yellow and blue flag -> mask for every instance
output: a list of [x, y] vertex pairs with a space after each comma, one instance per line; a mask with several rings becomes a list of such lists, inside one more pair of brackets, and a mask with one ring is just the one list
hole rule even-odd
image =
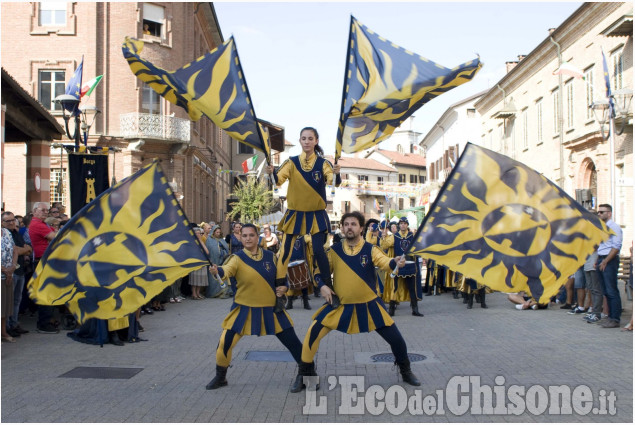
[[492, 289], [504, 292], [526, 291], [541, 303], [548, 303], [570, 276], [582, 265], [598, 244], [609, 237], [609, 231], [604, 222], [584, 208], [548, 179], [521, 163], [487, 149], [469, 143], [418, 230], [408, 253], [432, 259]]
[[270, 144], [262, 133], [258, 124], [233, 37], [220, 46], [194, 61], [187, 64], [175, 71], [167, 71], [139, 57], [144, 45], [142, 41], [126, 37], [122, 47], [123, 54], [135, 76], [147, 84], [156, 92], [170, 102], [185, 109], [192, 121], [198, 121], [203, 114], [232, 137], [245, 144], [264, 153], [270, 163]]
[[81, 97], [80, 93], [81, 91], [83, 72], [83, 56], [79, 65], [74, 72], [65, 89], [65, 94], [73, 96], [77, 99], [77, 103], [70, 105], [67, 103], [62, 106], [68, 110], [71, 114], [71, 116], [75, 116], [80, 114], [79, 106], [79, 102]]
[[418, 109], [432, 99], [472, 79], [483, 65], [478, 58], [451, 69], [447, 68], [406, 50], [375, 33], [351, 16], [351, 24], [344, 82], [343, 99], [337, 137], [335, 159], [339, 158], [342, 150], [348, 153], [357, 152], [377, 144], [391, 136], [395, 129]]
[[30, 296], [36, 303], [46, 305], [67, 305], [80, 323], [90, 318], [107, 319], [120, 318], [135, 311], [179, 278], [210, 264], [170, 188], [164, 175], [156, 161], [107, 190], [73, 216], [51, 243], [38, 265], [28, 287]]

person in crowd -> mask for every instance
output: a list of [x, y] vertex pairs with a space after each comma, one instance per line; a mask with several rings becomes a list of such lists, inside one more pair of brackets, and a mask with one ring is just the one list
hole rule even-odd
[[619, 328], [622, 308], [620, 295], [617, 285], [617, 278], [619, 263], [619, 253], [621, 249], [623, 237], [621, 227], [612, 220], [612, 206], [608, 204], [600, 204], [598, 207], [598, 214], [600, 218], [613, 233], [608, 240], [600, 243], [597, 250], [598, 255], [597, 259], [596, 270], [598, 276], [607, 300], [609, 312], [607, 318], [603, 319], [601, 326], [604, 328]]
[[203, 231], [202, 238], [204, 244], [207, 240], [211, 231], [212, 227], [209, 223], [205, 222], [202, 222], [199, 226], [202, 230]]
[[[359, 211], [346, 213], [342, 216], [341, 223], [345, 239], [339, 244], [334, 245], [328, 252], [329, 267], [333, 274], [334, 285], [332, 289], [324, 284], [318, 269], [315, 276], [322, 295], [327, 303], [316, 312], [305, 336], [302, 348], [302, 360], [295, 384], [295, 388], [304, 389], [303, 377], [308, 376], [316, 376], [314, 358], [318, 350], [320, 342], [330, 331], [335, 330], [349, 334], [376, 331], [390, 346], [404, 381], [414, 386], [419, 386], [420, 382], [411, 370], [405, 341], [376, 291], [375, 265], [386, 271], [406, 266], [405, 259], [401, 257], [391, 258], [384, 254], [380, 248], [364, 241], [362, 234], [365, 218]], [[332, 295], [338, 295], [342, 303], [336, 308], [330, 302]], [[367, 313], [359, 314], [360, 310]]]
[[241, 230], [242, 226], [240, 222], [236, 222], [232, 224], [232, 233], [225, 239], [229, 245], [230, 251], [230, 255], [240, 251], [244, 248], [241, 241]]
[[266, 249], [271, 251], [277, 254], [279, 247], [279, 243], [278, 239], [275, 234], [271, 230], [270, 225], [263, 225], [263, 237], [266, 247]]
[[[333, 184], [338, 187], [341, 182], [339, 165], [332, 166], [330, 162], [325, 159], [323, 150], [319, 145], [319, 136], [317, 130], [311, 127], [306, 127], [301, 130], [299, 141], [303, 152], [298, 156], [294, 156], [283, 162], [277, 171], [272, 165], [268, 167], [269, 174], [273, 174], [275, 182], [279, 186], [288, 180], [287, 200], [288, 208], [278, 226], [285, 234], [282, 242], [277, 268], [278, 275], [276, 282], [277, 287], [285, 285], [288, 264], [293, 245], [299, 235], [310, 234], [312, 238], [313, 253], [316, 261], [323, 273], [322, 279], [326, 285], [332, 286], [331, 277], [328, 273], [328, 263], [324, 248], [327, 234], [330, 230], [330, 222], [326, 209], [326, 186]], [[279, 308], [284, 308], [284, 302], [281, 298]]]
[[[13, 343], [17, 341], [8, 333], [7, 324], [8, 317], [12, 314], [13, 302], [13, 275], [17, 265], [17, 252], [14, 248], [14, 244], [13, 239], [9, 230], [3, 226], [2, 228], [1, 247], [1, 282], [0, 287], [1, 317], [0, 332], [2, 342]], [[4, 212], [2, 218], [4, 221]]]
[[[44, 202], [38, 202], [34, 204], [33, 213], [33, 218], [29, 227], [29, 234], [32, 244], [34, 256], [34, 270], [44, 254], [50, 243], [58, 233], [44, 222], [48, 215], [49, 209], [49, 204]], [[60, 332], [52, 322], [54, 306], [38, 305], [38, 318], [36, 327], [37, 333], [52, 334]]]
[[[418, 263], [414, 261], [414, 257], [408, 255], [410, 262], [404, 267], [400, 268], [398, 274], [393, 278], [389, 275], [393, 271], [386, 273], [385, 286], [385, 296], [389, 296], [389, 307], [388, 311], [391, 316], [394, 316], [398, 302], [410, 301], [413, 316], [421, 317], [424, 315], [418, 311], [418, 301], [422, 298], [421, 277]], [[408, 229], [408, 218], [402, 217], [399, 222], [399, 231], [392, 235], [388, 235], [381, 240], [381, 248], [388, 253], [389, 256], [405, 256], [405, 253], [414, 240], [414, 234]]]
[[548, 308], [548, 304], [539, 304], [534, 298], [529, 296], [526, 292], [522, 291], [518, 293], [508, 293], [508, 300], [514, 304], [516, 309], [521, 310], [525, 310], [530, 309], [535, 310]]
[[[277, 260], [274, 253], [258, 247], [258, 232], [256, 226], [248, 223], [241, 227], [241, 238], [244, 249], [230, 256], [223, 266], [212, 265], [209, 269], [212, 274], [218, 274], [223, 278], [231, 276], [235, 278], [235, 296], [229, 313], [221, 324], [223, 329], [216, 352], [216, 376], [207, 384], [206, 389], [213, 390], [227, 385], [227, 371], [232, 359], [232, 351], [242, 336], [249, 335], [261, 336], [274, 334], [289, 351], [297, 363], [301, 362], [302, 345], [295, 332], [291, 318], [285, 310], [274, 310], [277, 299], [283, 296], [287, 286], [275, 286]], [[291, 391], [296, 392], [300, 390], [292, 386]]]
[[[201, 293], [208, 284], [207, 267], [203, 267], [190, 273], [190, 284], [192, 287], [192, 299], [197, 300], [201, 300], [205, 298]], [[200, 243], [206, 254], [209, 256], [209, 252], [205, 244], [202, 240], [203, 236], [203, 230], [199, 227], [195, 227], [193, 230], [195, 235], [198, 239]]]
[[29, 331], [23, 329], [18, 322], [19, 312], [25, 280], [25, 257], [30, 256], [32, 252], [31, 246], [25, 243], [23, 238], [17, 229], [18, 223], [12, 212], [7, 211], [2, 214], [2, 228], [6, 228], [10, 231], [14, 244], [14, 250], [17, 254], [17, 265], [13, 275], [13, 313], [9, 315], [7, 324], [8, 328], [7, 332], [13, 337], [17, 337]]
[[[220, 226], [214, 225], [211, 230], [210, 236], [205, 243], [209, 253], [209, 259], [212, 264], [222, 265], [229, 255], [229, 247], [223, 238]], [[206, 296], [213, 298], [217, 297], [222, 298], [230, 298], [229, 289], [223, 281], [219, 281], [217, 277], [209, 273], [208, 278], [209, 284], [206, 290]]]

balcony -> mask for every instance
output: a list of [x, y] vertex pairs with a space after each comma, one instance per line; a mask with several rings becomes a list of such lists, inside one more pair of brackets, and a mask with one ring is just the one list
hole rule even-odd
[[190, 120], [163, 115], [139, 113], [134, 112], [120, 115], [120, 125], [121, 137], [128, 139], [138, 139], [157, 140], [178, 143], [190, 143]]

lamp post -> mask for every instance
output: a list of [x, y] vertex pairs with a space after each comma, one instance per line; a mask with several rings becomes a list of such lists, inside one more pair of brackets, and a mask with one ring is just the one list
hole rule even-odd
[[[589, 107], [593, 110], [594, 118], [600, 125], [600, 131], [603, 139], [609, 141], [609, 167], [610, 189], [610, 200], [612, 208], [617, 212], [615, 181], [615, 134], [622, 135], [628, 120], [628, 113], [634, 92], [630, 89], [621, 89], [614, 92], [609, 99], [604, 99], [593, 102]], [[615, 130], [615, 117], [619, 117], [623, 120], [619, 131]], [[604, 126], [608, 123], [608, 128], [607, 135], [604, 131]]]
[[[75, 142], [75, 150], [78, 151], [81, 138], [80, 129], [83, 134], [83, 143], [86, 147], [88, 135], [97, 115], [101, 112], [96, 106], [87, 106], [79, 107], [80, 100], [72, 95], [65, 94], [57, 96], [54, 100], [54, 102], [62, 106], [62, 112], [65, 123], [65, 128], [67, 137]], [[71, 115], [74, 115], [75, 127], [72, 136], [69, 129], [69, 120], [71, 119]], [[74, 112], [73, 113], [67, 113], [67, 108]], [[75, 113], [75, 112], [78, 108], [80, 113]], [[89, 123], [90, 116], [92, 116], [92, 118]]]

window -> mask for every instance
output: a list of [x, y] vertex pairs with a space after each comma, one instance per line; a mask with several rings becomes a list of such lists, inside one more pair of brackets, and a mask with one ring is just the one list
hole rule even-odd
[[53, 102], [54, 98], [65, 93], [65, 71], [57, 70], [41, 70], [39, 73], [39, 100], [45, 108], [51, 111], [61, 111], [61, 106]]
[[476, 110], [473, 108], [468, 108], [467, 111], [467, 118], [474, 118], [476, 115]]
[[589, 120], [594, 118], [593, 111], [589, 106], [593, 103], [594, 99], [594, 93], [593, 86], [594, 88], [593, 71], [593, 67], [592, 67], [584, 71], [585, 86], [586, 102], [586, 119]]
[[164, 23], [165, 15], [165, 10], [163, 7], [148, 3], [143, 3], [143, 35], [149, 35], [158, 37], [162, 37], [162, 28]]
[[416, 185], [418, 180], [418, 176], [416, 175], [410, 175], [410, 184], [412, 184]]
[[571, 130], [574, 126], [574, 106], [573, 83], [573, 79], [565, 83], [566, 101], [566, 128]]
[[64, 205], [66, 205], [66, 199], [65, 192], [67, 173], [66, 169], [55, 168], [50, 170], [50, 189], [51, 187], [50, 196], [51, 204], [56, 202], [60, 202]]
[[66, 26], [66, 2], [62, 1], [45, 1], [39, 3], [39, 26]]
[[537, 143], [540, 144], [543, 142], [543, 117], [542, 98], [541, 98], [536, 101], [536, 127]]
[[377, 179], [377, 183], [379, 187], [382, 187], [384, 183], [384, 178], [378, 176]]
[[419, 182], [420, 184], [424, 184], [426, 181], [426, 176], [422, 175], [420, 175], [419, 178]]
[[404, 154], [404, 150], [402, 146], [402, 145], [397, 145], [397, 152], [403, 155]]
[[153, 90], [147, 83], [143, 83], [142, 90], [142, 104], [141, 111], [142, 113], [155, 114], [162, 115], [162, 104], [160, 95]]
[[254, 154], [254, 149], [251, 147], [242, 143], [238, 142], [238, 153], [241, 154]]
[[554, 134], [560, 134], [560, 118], [561, 114], [560, 105], [560, 96], [559, 89], [557, 88], [552, 91], [553, 116], [552, 119], [552, 128]]
[[358, 181], [361, 182], [368, 182], [368, 176], [366, 175], [359, 175], [358, 177]]
[[612, 68], [611, 79], [611, 88], [612, 92], [623, 88], [623, 58], [622, 53], [623, 49], [619, 48], [611, 54], [610, 60]]
[[415, 198], [410, 198], [410, 208], [414, 208], [416, 206], [415, 203], [416, 202]]
[[430, 175], [432, 180], [436, 180], [435, 171], [435, 164], [434, 162], [430, 164]]
[[400, 174], [398, 175], [399, 183], [406, 183], [406, 174]]
[[521, 121], [522, 141], [522, 145], [523, 149], [528, 149], [528, 117], [527, 108], [526, 108], [522, 110], [521, 115]]

